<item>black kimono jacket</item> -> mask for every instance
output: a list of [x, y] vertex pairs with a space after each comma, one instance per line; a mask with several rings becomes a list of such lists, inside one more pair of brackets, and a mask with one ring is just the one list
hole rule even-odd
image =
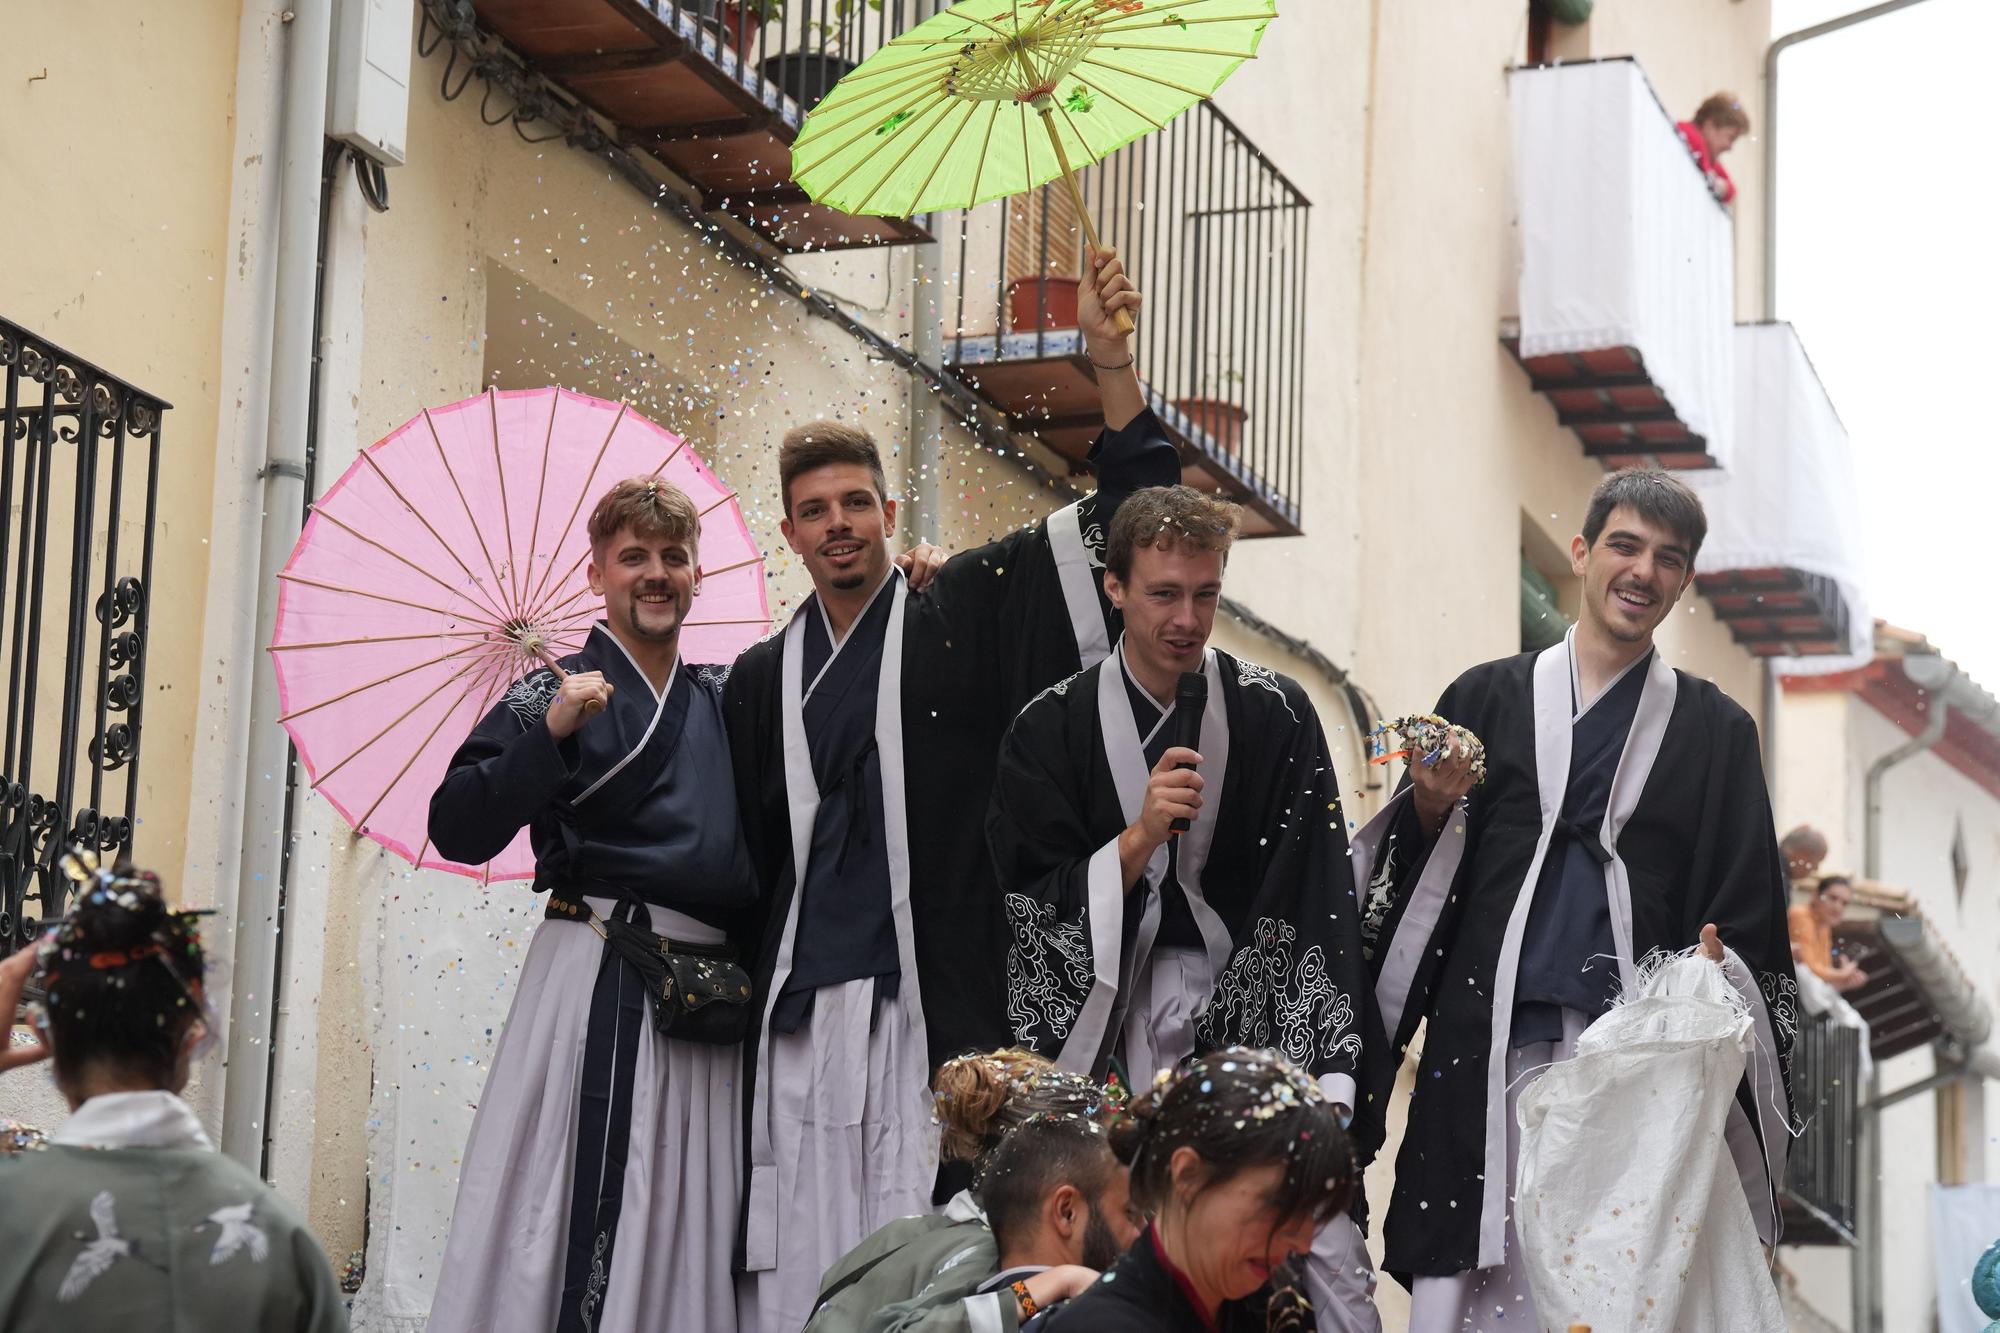
[[[1197, 1306], [1162, 1260], [1150, 1226], [1093, 1286], [1055, 1311], [1046, 1323], [1047, 1333], [1209, 1333]], [[1288, 1269], [1279, 1269], [1268, 1285], [1245, 1300], [1225, 1302], [1217, 1311], [1215, 1333], [1307, 1333], [1317, 1327], [1310, 1303], [1303, 1293], [1303, 1286]]]
[[[1483, 739], [1489, 775], [1428, 845], [1411, 812], [1408, 787], [1355, 838], [1355, 868], [1365, 900], [1362, 929], [1382, 1020], [1399, 1061], [1421, 1018], [1430, 1019], [1385, 1229], [1386, 1269], [1399, 1277], [1445, 1275], [1502, 1263], [1511, 1164], [1506, 1160], [1506, 1061], [1534, 889], [1551, 846], [1578, 836], [1562, 824], [1573, 731], [1571, 651], [1567, 640], [1548, 649], [1474, 667], [1444, 691], [1435, 712]], [[1790, 1120], [1788, 1070], [1798, 997], [1786, 925], [1786, 885], [1753, 720], [1711, 683], [1676, 671], [1655, 655], [1640, 667], [1646, 675], [1596, 838], [1608, 858], [1601, 869], [1620, 982], [1631, 985], [1638, 962], [1657, 950], [1678, 951], [1696, 944], [1703, 923], [1714, 922], [1726, 949], [1725, 972], [1752, 1007], [1756, 1043], [1726, 1136], [1762, 1237], [1774, 1242]]]
[[[982, 827], [1001, 736], [1025, 699], [1105, 652], [1123, 626], [1103, 592], [1096, 554], [1117, 503], [1136, 489], [1179, 481], [1179, 457], [1150, 412], [1120, 430], [1104, 432], [1091, 452], [1100, 490], [1039, 523], [953, 557], [926, 591], [914, 594], [894, 575], [874, 721], [896, 932], [903, 961], [898, 994], [924, 1038], [932, 1069], [962, 1052], [1005, 1045], [1004, 969], [1006, 931]], [[768, 997], [784, 987], [792, 949], [799, 864], [809, 843], [819, 797], [803, 747], [797, 655], [805, 618], [818, 612], [810, 599], [783, 630], [745, 651], [731, 669], [723, 698], [741, 817], [762, 892], [754, 979], [768, 1025]], [[746, 1048], [746, 1171], [755, 1169], [762, 1026]]]
[[[1354, 1095], [1362, 1070], [1369, 993], [1336, 778], [1316, 712], [1296, 681], [1212, 648], [1207, 655], [1209, 694], [1198, 747], [1205, 760], [1204, 806], [1179, 847], [1179, 880], [1219, 982], [1195, 1021], [1202, 1051], [1235, 1044], [1275, 1049], [1318, 1080], [1330, 1099], [1357, 1109], [1356, 1137], [1379, 1144], [1379, 1116], [1365, 1117]], [[1138, 813], [1149, 769], [1115, 656], [1042, 693], [1017, 718], [1003, 747], [988, 828], [1012, 935], [1007, 955], [1008, 1013], [1015, 1039], [1078, 1071], [1102, 1074], [1119, 1033], [1134, 979], [1147, 962], [1159, 923], [1166, 848], [1158, 849], [1142, 883], [1126, 893], [1115, 840]]]

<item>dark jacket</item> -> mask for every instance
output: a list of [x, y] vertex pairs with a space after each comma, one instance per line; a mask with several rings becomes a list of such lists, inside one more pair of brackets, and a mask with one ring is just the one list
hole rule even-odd
[[1150, 1226], [1096, 1284], [1055, 1312], [1047, 1325], [1048, 1333], [1211, 1333], [1303, 1333], [1316, 1328], [1311, 1306], [1294, 1274], [1281, 1270], [1265, 1288], [1242, 1300], [1223, 1303], [1214, 1326], [1208, 1324], [1165, 1260]]

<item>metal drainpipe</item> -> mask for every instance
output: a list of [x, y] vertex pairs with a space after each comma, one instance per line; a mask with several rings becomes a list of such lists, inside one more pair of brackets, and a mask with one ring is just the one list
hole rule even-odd
[[[1853, 1256], [1851, 1275], [1852, 1327], [1856, 1333], [1874, 1333], [1882, 1327], [1880, 1280], [1883, 1249], [1880, 1182], [1882, 1167], [1880, 1116], [1882, 1105], [1881, 1073], [1878, 1065], [1872, 1073], [1866, 1093], [1867, 1103], [1856, 1120], [1861, 1136], [1857, 1207], [1857, 1253]], [[1922, 732], [1871, 762], [1864, 779], [1864, 876], [1879, 881], [1881, 870], [1882, 781], [1890, 769], [1931, 748], [1943, 736], [1950, 710], [1942, 687], [1956, 670], [1940, 662], [1947, 674], [1934, 684], [1919, 679], [1917, 683], [1928, 690], [1928, 716]], [[1906, 658], [1902, 664], [1907, 675], [1911, 666], [1926, 659]], [[1920, 673], [1927, 678], [1935, 673], [1925, 668]]]
[[1777, 203], [1778, 58], [1785, 50], [1809, 40], [1862, 23], [1924, 2], [1920, 0], [1890, 0], [1783, 36], [1772, 42], [1766, 53], [1764, 73], [1765, 96], [1763, 146], [1764, 185], [1763, 270], [1763, 318], [1777, 320], [1776, 295]]
[[302, 529], [306, 472], [304, 449], [310, 420], [326, 98], [329, 72], [333, 0], [294, 0], [286, 30], [276, 280], [265, 462], [261, 469], [262, 525], [243, 817], [243, 834], [237, 886], [222, 1136], [222, 1150], [260, 1175], [264, 1166], [270, 1043], [277, 997], [277, 942], [288, 738], [276, 721], [279, 711], [274, 670], [263, 650], [274, 635], [278, 573]]

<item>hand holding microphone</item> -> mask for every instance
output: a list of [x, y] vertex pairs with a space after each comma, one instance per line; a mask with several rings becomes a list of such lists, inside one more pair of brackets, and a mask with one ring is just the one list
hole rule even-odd
[[1204, 779], [1196, 769], [1203, 757], [1192, 747], [1198, 741], [1207, 692], [1207, 678], [1199, 673], [1184, 673], [1177, 688], [1175, 715], [1169, 719], [1172, 742], [1150, 772], [1138, 819], [1121, 833], [1118, 842], [1124, 885], [1128, 892], [1141, 881], [1145, 866], [1156, 850], [1173, 836], [1188, 830], [1201, 809]]

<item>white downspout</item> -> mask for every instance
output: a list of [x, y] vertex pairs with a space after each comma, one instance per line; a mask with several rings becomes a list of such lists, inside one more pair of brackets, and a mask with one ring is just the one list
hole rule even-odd
[[273, 636], [277, 595], [276, 574], [289, 556], [302, 526], [305, 476], [304, 449], [310, 415], [324, 133], [334, 0], [293, 0], [286, 32], [280, 146], [278, 231], [267, 428], [263, 464], [258, 473], [262, 506], [256, 623], [250, 693], [241, 848], [231, 944], [233, 955], [221, 1148], [253, 1171], [262, 1171], [267, 1134], [266, 1111], [275, 1002], [278, 916], [288, 739], [275, 720], [279, 713], [275, 673], [263, 650]]
[[[1866, 1103], [1857, 1117], [1860, 1165], [1857, 1174], [1857, 1247], [1851, 1261], [1851, 1326], [1855, 1333], [1876, 1333], [1882, 1326], [1881, 1268], [1883, 1253], [1881, 1190], [1882, 1154], [1880, 1114], [1882, 1107], [1881, 1071], [1877, 1065], [1864, 1092]], [[1908, 679], [1928, 691], [1928, 714], [1924, 728], [1917, 735], [1872, 761], [1864, 780], [1863, 874], [1870, 880], [1880, 880], [1882, 855], [1881, 821], [1883, 781], [1890, 769], [1933, 747], [1942, 738], [1950, 711], [1945, 688], [1959, 673], [1939, 657], [1918, 655], [1903, 658], [1901, 666]]]

